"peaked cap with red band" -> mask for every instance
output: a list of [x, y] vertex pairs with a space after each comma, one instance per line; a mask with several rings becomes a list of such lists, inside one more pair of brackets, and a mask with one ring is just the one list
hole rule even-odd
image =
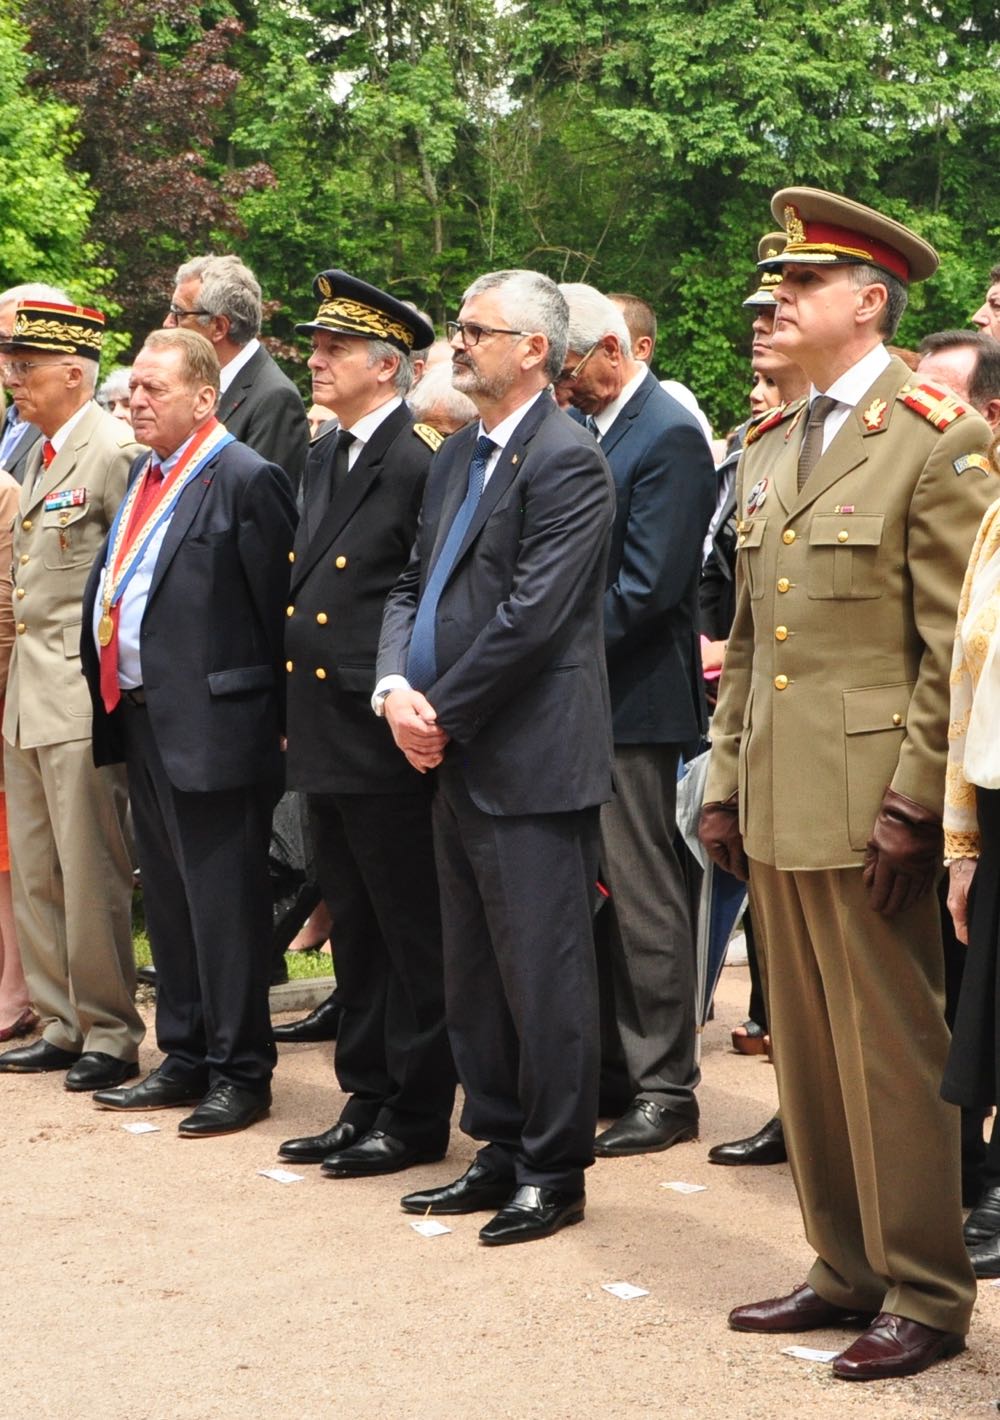
[[99, 360], [105, 325], [104, 316], [98, 311], [86, 307], [31, 300], [17, 302], [10, 339], [0, 346], [6, 352], [21, 350], [49, 351]]
[[781, 190], [774, 195], [771, 205], [773, 215], [785, 228], [787, 245], [782, 255], [758, 262], [759, 268], [774, 270], [789, 264], [872, 264], [906, 283], [927, 279], [936, 271], [939, 261], [936, 251], [925, 241], [900, 223], [848, 198], [815, 188], [796, 187]]

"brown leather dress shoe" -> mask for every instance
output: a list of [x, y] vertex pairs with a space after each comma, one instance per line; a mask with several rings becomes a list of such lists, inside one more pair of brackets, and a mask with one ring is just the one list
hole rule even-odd
[[729, 1314], [728, 1322], [731, 1328], [740, 1331], [768, 1333], [793, 1333], [857, 1323], [866, 1327], [873, 1321], [874, 1313], [838, 1306], [822, 1298], [807, 1284], [803, 1284], [788, 1295], [738, 1307]]
[[880, 1313], [866, 1331], [833, 1361], [832, 1370], [837, 1378], [848, 1380], [871, 1380], [904, 1377], [920, 1373], [936, 1362], [958, 1354], [965, 1349], [965, 1336], [936, 1329], [894, 1314]]

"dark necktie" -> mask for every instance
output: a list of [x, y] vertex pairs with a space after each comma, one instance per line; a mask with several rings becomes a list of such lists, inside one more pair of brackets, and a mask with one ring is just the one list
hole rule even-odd
[[346, 481], [349, 469], [349, 450], [357, 437], [352, 433], [342, 429], [337, 436], [337, 442], [333, 464], [330, 488], [330, 500], [336, 497]]
[[838, 407], [840, 401], [825, 395], [820, 395], [813, 402], [809, 410], [799, 454], [797, 477], [798, 492], [802, 490], [814, 466], [822, 453], [824, 423], [827, 416]]
[[484, 488], [486, 468], [496, 443], [483, 434], [477, 439], [469, 468], [467, 493], [449, 530], [439, 556], [429, 576], [417, 608], [408, 655], [407, 678], [412, 688], [424, 690], [437, 679], [435, 635], [438, 603], [445, 584], [456, 562], [458, 553]]
[[601, 434], [595, 418], [588, 414], [585, 418], [585, 426], [599, 444], [601, 440]]

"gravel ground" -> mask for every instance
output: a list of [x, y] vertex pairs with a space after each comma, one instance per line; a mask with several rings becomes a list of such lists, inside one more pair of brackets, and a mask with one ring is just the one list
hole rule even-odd
[[[656, 1156], [601, 1162], [589, 1173], [587, 1222], [542, 1243], [497, 1250], [478, 1246], [479, 1215], [453, 1220], [449, 1236], [416, 1236], [396, 1206], [404, 1190], [457, 1176], [474, 1149], [456, 1130], [447, 1161], [399, 1176], [361, 1182], [324, 1180], [314, 1168], [287, 1187], [257, 1175], [275, 1163], [280, 1140], [330, 1125], [339, 1107], [327, 1046], [284, 1047], [271, 1118], [233, 1139], [179, 1139], [173, 1110], [146, 1116], [160, 1131], [137, 1137], [122, 1130], [126, 1117], [92, 1109], [89, 1099], [64, 1092], [60, 1077], [3, 1077], [0, 1195], [7, 1236], [0, 1369], [0, 1416], [58, 1420], [246, 1420], [287, 1415], [302, 1420], [442, 1420], [473, 1415], [491, 1420], [588, 1420], [595, 1415], [695, 1420], [785, 1417], [931, 1420], [996, 1415], [1000, 1388], [1000, 1290], [983, 1283], [968, 1353], [913, 1380], [853, 1386], [833, 1380], [826, 1365], [787, 1358], [781, 1348], [795, 1341], [835, 1350], [844, 1333], [772, 1339], [734, 1334], [724, 1324], [729, 1306], [786, 1290], [803, 1278], [809, 1261], [787, 1168], [723, 1169], [706, 1164], [707, 1146], [751, 1131], [767, 1119], [775, 1104], [773, 1070], [729, 1050], [729, 1027], [741, 1018], [747, 997], [746, 969], [725, 970], [714, 1022], [703, 1037], [702, 1140]], [[622, 1301], [601, 1289], [618, 1280], [649, 1289], [643, 1298]], [[706, 1191], [685, 1196], [659, 1186], [673, 1180], [706, 1185]], [[158, 1060], [152, 1042], [141, 1055], [144, 1070]]]

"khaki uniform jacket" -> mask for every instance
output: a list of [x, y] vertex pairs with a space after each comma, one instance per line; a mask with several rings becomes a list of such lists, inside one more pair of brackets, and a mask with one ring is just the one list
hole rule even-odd
[[[91, 737], [91, 699], [81, 671], [79, 652], [82, 596], [87, 577], [123, 496], [130, 465], [141, 450], [127, 426], [92, 403], [49, 467], [35, 483], [42, 461], [42, 441], [37, 442], [26, 470], [14, 532], [14, 608], [16, 634], [8, 681], [2, 736], [10, 743], [26, 749]], [[45, 509], [45, 498], [62, 490], [81, 490], [84, 499], [76, 506]]]
[[761, 435], [743, 455], [739, 474], [738, 599], [711, 736], [713, 744], [705, 802], [723, 801], [739, 788], [741, 826], [748, 856], [787, 871], [838, 868], [859, 865], [887, 784], [938, 814], [942, 812], [947, 740], [950, 663], [957, 605], [967, 560], [982, 516], [999, 491], [997, 480], [977, 463], [965, 465], [964, 456], [986, 450], [991, 432], [976, 413], [962, 412], [943, 430], [898, 398], [915, 386], [915, 376], [896, 358], [863, 397], [816, 464], [802, 493], [797, 492], [797, 467], [805, 420], [804, 408]]

